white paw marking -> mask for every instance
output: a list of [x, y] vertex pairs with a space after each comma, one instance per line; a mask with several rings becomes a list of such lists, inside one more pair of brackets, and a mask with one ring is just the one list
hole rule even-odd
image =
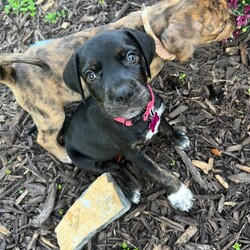
[[190, 143], [189, 138], [184, 134], [186, 133], [182, 132], [183, 138], [182, 144], [180, 145], [179, 146], [180, 149], [184, 150], [189, 148], [190, 147]]
[[168, 198], [171, 204], [174, 208], [179, 210], [182, 211], [187, 211], [192, 208], [194, 198], [192, 192], [182, 183], [178, 191], [177, 192], [172, 194], [168, 196]]
[[140, 196], [141, 196], [139, 189], [135, 189], [137, 190], [134, 190], [134, 193], [132, 198], [132, 202], [136, 204], [138, 204], [140, 200]]

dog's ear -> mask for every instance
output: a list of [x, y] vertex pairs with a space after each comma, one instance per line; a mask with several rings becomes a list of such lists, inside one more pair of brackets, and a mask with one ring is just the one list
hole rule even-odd
[[85, 99], [84, 92], [82, 86], [80, 77], [79, 72], [79, 63], [78, 50], [76, 50], [69, 60], [64, 69], [63, 74], [63, 79], [67, 86], [74, 91], [78, 93], [82, 96], [83, 102]]
[[135, 30], [125, 30], [125, 32], [138, 46], [144, 58], [145, 64], [145, 69], [149, 78], [151, 78], [150, 65], [153, 60], [155, 53], [155, 43], [152, 37], [148, 35], [144, 32], [139, 31]]

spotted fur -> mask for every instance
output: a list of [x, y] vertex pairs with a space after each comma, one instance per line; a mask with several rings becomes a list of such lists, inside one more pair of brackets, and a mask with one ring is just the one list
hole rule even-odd
[[[113, 23], [79, 32], [68, 36], [56, 39], [52, 39], [43, 44], [31, 47], [24, 54], [0, 54], [0, 82], [8, 86], [13, 92], [17, 101], [23, 109], [30, 113], [38, 129], [38, 143], [63, 162], [70, 162], [64, 148], [57, 141], [57, 137], [65, 119], [65, 115], [63, 107], [70, 102], [77, 101], [81, 99], [80, 95], [67, 88], [62, 79], [62, 73], [66, 63], [77, 47], [81, 45], [89, 38], [102, 31], [114, 29], [130, 28], [144, 31], [141, 16], [143, 11], [137, 11]], [[146, 9], [151, 27], [154, 32], [168, 51], [176, 56], [178, 60], [184, 61], [191, 57], [196, 46], [215, 41], [219, 41], [229, 36], [235, 28], [228, 10], [226, 0], [164, 0]], [[163, 60], [156, 55], [150, 67], [152, 76], [153, 77], [158, 74], [163, 65]], [[89, 95], [83, 81], [83, 87], [86, 97]], [[14, 63], [11, 67], [5, 65], [9, 63]]]

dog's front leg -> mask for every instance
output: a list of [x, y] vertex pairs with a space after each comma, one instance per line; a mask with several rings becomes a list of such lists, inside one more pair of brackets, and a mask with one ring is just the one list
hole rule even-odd
[[168, 198], [172, 206], [176, 209], [183, 211], [188, 211], [192, 207], [193, 201], [193, 196], [191, 191], [182, 183], [180, 181], [169, 169], [163, 169], [149, 157], [139, 150], [135, 149], [130, 151], [125, 157], [135, 163], [139, 167], [145, 171], [151, 177], [156, 181], [162, 185], [166, 190]]
[[75, 165], [79, 168], [87, 172], [95, 174], [102, 174], [108, 172], [112, 174], [117, 183], [118, 183], [124, 194], [130, 201], [137, 204], [139, 202], [140, 198], [140, 191], [136, 184], [135, 183], [131, 174], [125, 169], [121, 167], [116, 163], [112, 161], [104, 162], [99, 162], [97, 163], [92, 159], [84, 155], [79, 152], [72, 149], [68, 150], [67, 151], [72, 162]]
[[188, 138], [184, 132], [180, 130], [175, 130], [168, 122], [165, 118], [166, 117], [162, 116], [159, 127], [159, 131], [167, 138], [167, 140], [177, 146], [183, 150], [188, 149], [190, 145], [190, 142]]

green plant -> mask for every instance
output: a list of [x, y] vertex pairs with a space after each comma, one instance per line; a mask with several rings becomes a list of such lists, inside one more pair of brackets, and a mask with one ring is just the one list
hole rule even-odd
[[36, 12], [36, 8], [35, 4], [33, 0], [7, 0], [8, 4], [6, 6], [5, 4], [4, 10], [6, 14], [8, 14], [12, 12], [15, 14], [24, 13], [28, 13], [29, 11], [30, 16], [35, 16]]
[[106, 4], [105, 0], [99, 0], [99, 4], [102, 5]]
[[137, 248], [132, 248], [129, 246], [128, 245], [126, 242], [123, 242], [119, 244], [121, 250], [140, 250], [136, 247]]
[[10, 169], [6, 169], [5, 172], [7, 175], [11, 174], [11, 170]]
[[185, 80], [186, 76], [186, 74], [184, 73], [180, 73], [178, 78], [180, 78], [178, 79], [182, 81]]
[[171, 160], [170, 166], [174, 167], [176, 164], [176, 160]]
[[62, 216], [63, 216], [64, 212], [64, 210], [62, 209], [59, 210], [59, 215]]
[[236, 243], [231, 247], [236, 250], [241, 250], [241, 245], [242, 244]]
[[236, 21], [237, 29], [234, 34], [234, 35], [236, 38], [242, 33], [250, 31], [250, 4], [249, 0], [228, 0], [228, 5], [232, 12], [234, 13]]
[[62, 184], [58, 183], [60, 184], [57, 184], [57, 189], [60, 190], [62, 189]]
[[67, 15], [65, 10], [57, 10], [59, 11], [50, 12], [45, 15], [44, 20], [46, 22], [52, 24], [56, 24], [59, 20], [61, 18], [66, 18]]

